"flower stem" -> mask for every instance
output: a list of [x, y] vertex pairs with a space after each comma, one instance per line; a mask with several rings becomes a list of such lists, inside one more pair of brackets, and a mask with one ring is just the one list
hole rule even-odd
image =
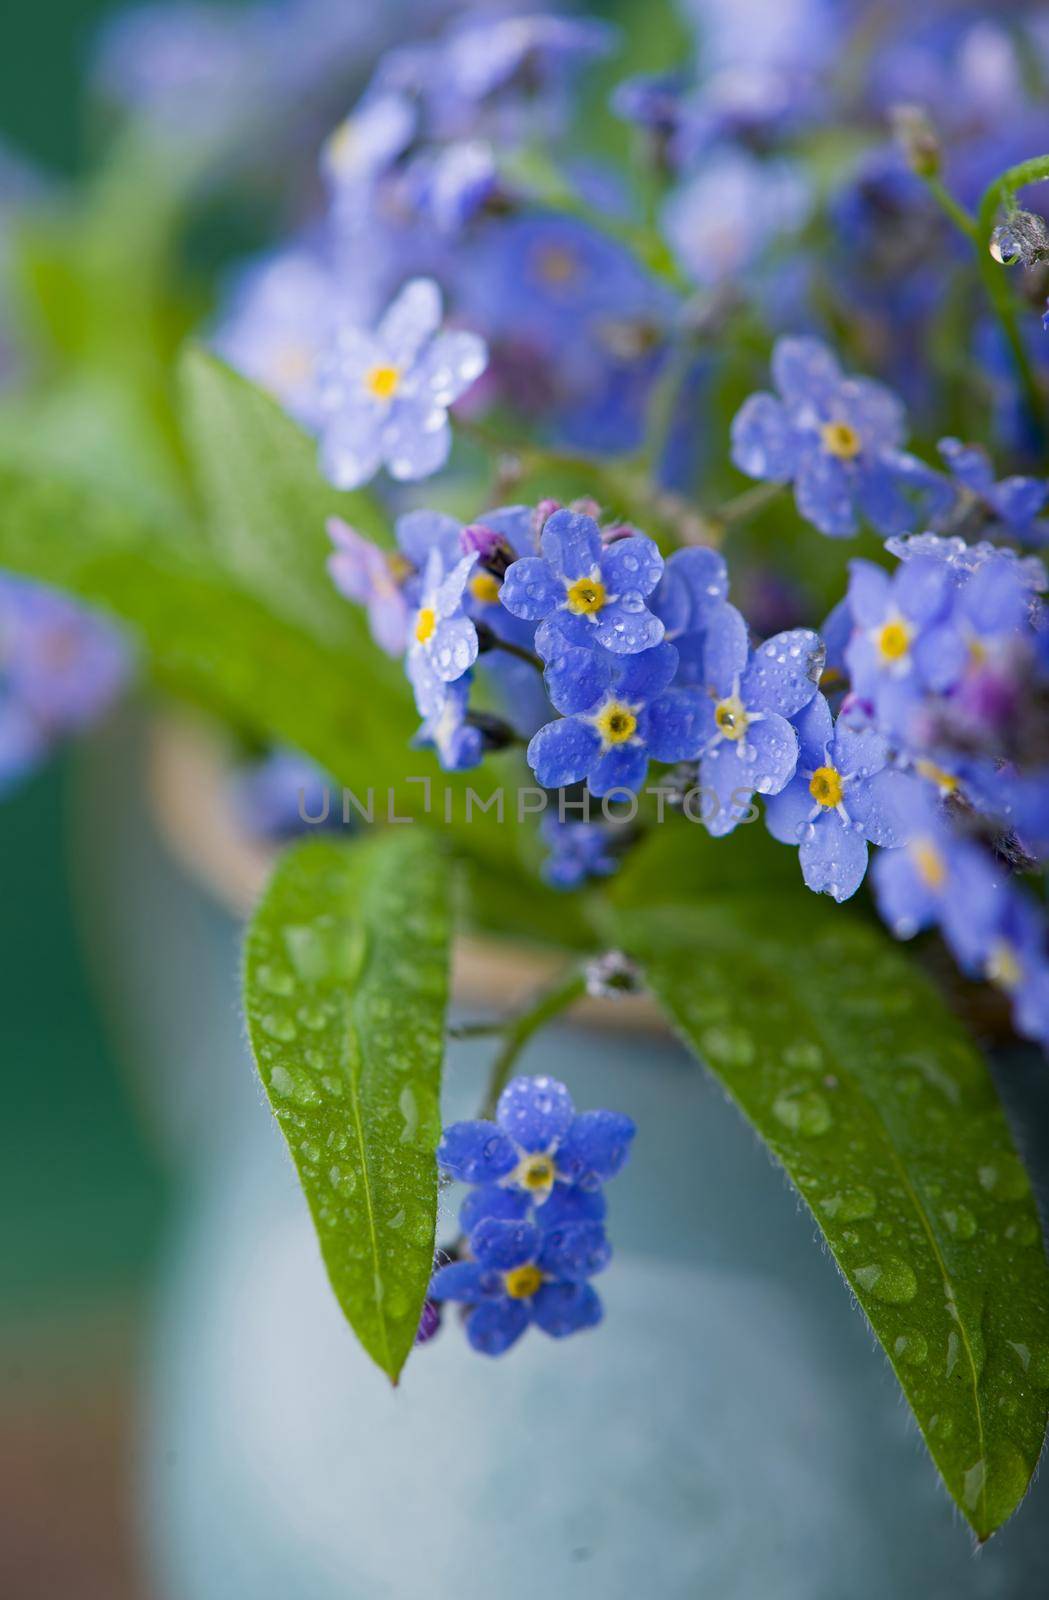
[[540, 657], [535, 653], [521, 646], [499, 637], [491, 631], [486, 629], [483, 637], [486, 648], [499, 650], [520, 660], [531, 666], [541, 674], [544, 669], [544, 665]]
[[499, 1098], [509, 1079], [521, 1051], [536, 1032], [549, 1021], [570, 1006], [585, 993], [586, 986], [584, 974], [575, 968], [546, 992], [528, 1009], [504, 1024], [506, 1036], [493, 1064], [484, 1101], [478, 1115], [483, 1120], [494, 1120]]
[[1000, 209], [1014, 207], [1016, 191], [1029, 184], [1049, 179], [1049, 156], [1041, 156], [1010, 167], [986, 188], [975, 217], [951, 195], [938, 177], [926, 177], [927, 187], [947, 216], [970, 241], [976, 254], [978, 269], [988, 297], [1009, 348], [1028, 409], [1044, 438], [1048, 434], [1045, 403], [1018, 325], [1015, 302], [1003, 271], [990, 254], [990, 243]]

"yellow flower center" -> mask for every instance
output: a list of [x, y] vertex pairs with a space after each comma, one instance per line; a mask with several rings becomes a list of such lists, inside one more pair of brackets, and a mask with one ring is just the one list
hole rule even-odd
[[915, 764], [916, 770], [920, 776], [933, 783], [945, 794], [955, 793], [959, 787], [958, 779], [929, 760], [919, 759]]
[[485, 604], [494, 604], [498, 601], [500, 590], [500, 583], [492, 574], [485, 572], [480, 572], [470, 579], [469, 586], [471, 595], [479, 602]]
[[606, 590], [604, 585], [599, 579], [581, 578], [567, 588], [567, 606], [570, 611], [578, 615], [589, 615], [600, 611], [606, 602]]
[[596, 726], [605, 744], [611, 746], [622, 744], [631, 739], [637, 729], [637, 718], [631, 708], [625, 704], [613, 701], [606, 705], [596, 719]]
[[286, 391], [306, 382], [312, 373], [314, 362], [313, 355], [308, 346], [300, 342], [290, 341], [279, 349], [273, 363], [273, 378], [275, 386], [281, 391]]
[[564, 247], [552, 246], [544, 249], [538, 254], [537, 265], [538, 275], [545, 282], [553, 286], [561, 286], [569, 283], [577, 276], [578, 264], [573, 252]]
[[821, 430], [821, 438], [824, 450], [835, 458], [845, 461], [852, 460], [859, 454], [862, 447], [860, 437], [856, 430], [848, 423], [839, 420], [826, 423]]
[[425, 607], [420, 609], [417, 614], [415, 626], [415, 638], [421, 644], [425, 644], [430, 640], [436, 630], [436, 614], [433, 608]]
[[810, 794], [823, 808], [832, 809], [841, 803], [843, 792], [843, 783], [840, 773], [831, 766], [820, 766], [813, 774], [809, 784]]
[[534, 1191], [551, 1188], [554, 1178], [554, 1164], [547, 1155], [536, 1154], [524, 1157], [520, 1163], [514, 1176], [521, 1187]]
[[946, 865], [940, 852], [927, 840], [916, 842], [912, 849], [912, 855], [918, 876], [927, 888], [936, 893], [940, 892], [946, 883], [947, 875]]
[[506, 1272], [503, 1276], [505, 1292], [511, 1299], [523, 1299], [532, 1297], [543, 1284], [543, 1275], [535, 1264], [527, 1264]]
[[397, 394], [401, 380], [401, 370], [394, 365], [377, 365], [368, 372], [365, 379], [365, 385], [369, 393], [375, 398], [382, 401], [389, 401]]
[[749, 722], [749, 718], [740, 698], [734, 695], [720, 701], [715, 708], [715, 723], [720, 733], [726, 738], [735, 742], [744, 738]]
[[337, 174], [349, 168], [359, 140], [351, 119], [347, 119], [335, 131], [328, 140], [326, 154], [329, 163]]
[[912, 632], [904, 620], [897, 618], [884, 624], [877, 635], [877, 647], [883, 660], [889, 662], [899, 661], [908, 654]]
[[1023, 979], [1023, 971], [1013, 946], [1007, 940], [999, 939], [993, 945], [986, 964], [987, 978], [1009, 993], [1018, 989]]

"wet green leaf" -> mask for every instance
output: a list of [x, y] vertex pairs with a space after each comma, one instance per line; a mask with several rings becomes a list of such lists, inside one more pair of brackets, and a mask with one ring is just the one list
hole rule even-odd
[[708, 1065], [787, 1171], [810, 1208], [841, 1270], [890, 1359], [944, 1482], [980, 1538], [987, 1537], [1012, 1514], [1026, 1491], [1043, 1445], [1049, 1399], [1049, 1272], [1035, 1203], [986, 1064], [931, 985], [881, 931], [819, 900], [742, 891], [689, 908], [632, 909], [615, 917], [612, 936], [645, 964], [650, 985], [688, 1046]]
[[250, 926], [246, 947], [244, 992], [248, 1027], [259, 1074], [296, 1166], [335, 1296], [365, 1349], [394, 1382], [411, 1350], [432, 1268], [437, 1198], [436, 1146], [440, 1135], [439, 1098], [448, 974], [449, 870], [431, 835], [412, 828], [357, 842], [310, 841], [285, 854]]
[[325, 529], [328, 518], [338, 516], [380, 544], [389, 540], [382, 512], [366, 493], [342, 494], [324, 481], [317, 463], [317, 445], [272, 398], [202, 350], [190, 348], [183, 359], [181, 373], [184, 420], [198, 487], [204, 499], [208, 537], [226, 566], [278, 614], [338, 643], [352, 638], [366, 644], [380, 673], [387, 663], [370, 638], [363, 608], [349, 603], [336, 590], [325, 566], [333, 548]]

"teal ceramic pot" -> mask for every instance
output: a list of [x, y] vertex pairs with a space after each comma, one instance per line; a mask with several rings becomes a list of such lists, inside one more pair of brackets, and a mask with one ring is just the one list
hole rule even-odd
[[[234, 998], [240, 931], [166, 859], [115, 753], [108, 752], [80, 811], [108, 912], [95, 923], [125, 1000], [125, 1019], [158, 1121], [183, 1176], [181, 1205], [154, 1317], [142, 1405], [142, 1524], [157, 1600], [583, 1600], [1009, 1600], [1049, 1593], [1049, 1491], [1043, 1476], [1012, 1523], [979, 1554], [939, 1482], [889, 1368], [818, 1240], [812, 1219], [714, 1083], [670, 1040], [625, 1031], [561, 1029], [537, 1039], [523, 1065], [565, 1078], [579, 1105], [625, 1109], [639, 1124], [633, 1160], [609, 1189], [614, 1260], [600, 1283], [607, 1319], [601, 1328], [558, 1344], [535, 1332], [498, 1362], [471, 1353], [452, 1315], [436, 1341], [413, 1355], [396, 1393], [361, 1353], [329, 1293], [301, 1196], [242, 1043]], [[1041, 1062], [1013, 1064], [1000, 1078], [1035, 1171], [1046, 1171], [1046, 1073]], [[453, 1046], [446, 1077], [446, 1116], [473, 1115], [482, 1093], [488, 1048], [478, 1042]]]
[[[975, 1559], [967, 1530], [950, 1508], [886, 1365], [787, 1186], [700, 1071], [669, 1043], [564, 1030], [536, 1047], [526, 1065], [567, 1078], [580, 1104], [625, 1107], [640, 1125], [635, 1157], [610, 1192], [615, 1259], [602, 1281], [606, 1325], [558, 1345], [534, 1331], [508, 1357], [492, 1362], [470, 1352], [453, 1316], [433, 1343], [415, 1353], [396, 1393], [358, 1350], [330, 1295], [288, 1161], [263, 1105], [245, 1093], [242, 1125], [188, 1211], [161, 1310], [151, 1375], [147, 1445], [153, 1549], [170, 1600], [380, 1600], [576, 1597], [747, 1600], [866, 1600], [1033, 1596], [1046, 1576], [1045, 1485], [1004, 1534]], [[479, 1049], [452, 1056], [447, 1101], [450, 1116], [470, 1114], [484, 1083]]]

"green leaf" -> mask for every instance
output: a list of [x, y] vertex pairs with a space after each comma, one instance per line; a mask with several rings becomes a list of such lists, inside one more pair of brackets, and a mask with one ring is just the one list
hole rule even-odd
[[325, 566], [333, 548], [325, 530], [328, 518], [338, 516], [381, 545], [389, 542], [383, 515], [369, 495], [340, 493], [325, 482], [317, 465], [317, 445], [270, 396], [203, 351], [191, 348], [183, 359], [181, 373], [185, 427], [199, 487], [205, 503], [207, 528], [212, 547], [228, 567], [278, 614], [336, 642], [366, 641], [379, 671], [387, 664], [369, 637], [363, 609], [348, 603], [336, 590]]
[[288, 1145], [306, 1196], [334, 1294], [364, 1348], [395, 1383], [412, 1346], [432, 1270], [437, 1200], [436, 1146], [440, 1135], [439, 1097], [448, 973], [449, 871], [431, 836], [415, 829], [354, 843], [313, 841], [290, 850], [278, 866], [248, 933], [245, 963], [245, 1004], [250, 1037], [262, 1083]]
[[[425, 817], [454, 836], [464, 853], [487, 864], [486, 893], [492, 901], [528, 878], [523, 867], [524, 846], [534, 839], [534, 825], [520, 824], [516, 810], [517, 756], [509, 750], [493, 757], [481, 781], [476, 774], [441, 773], [430, 752], [412, 752], [411, 739], [419, 724], [407, 684], [397, 665], [383, 656], [369, 637], [346, 636], [340, 645], [273, 611], [188, 528], [93, 485], [41, 473], [36, 467], [0, 458], [0, 567], [64, 588], [120, 618], [135, 631], [156, 681], [261, 739], [285, 743], [309, 756], [366, 807], [370, 796], [375, 819]], [[505, 812], [482, 811], [467, 791], [478, 784], [482, 804], [504, 787]], [[541, 890], [544, 921], [556, 918], [554, 894]]]
[[634, 909], [614, 916], [612, 936], [645, 965], [649, 983], [688, 1046], [707, 1064], [780, 1161], [804, 1198], [892, 1364], [950, 1493], [980, 1537], [985, 1539], [1013, 1513], [1026, 1491], [1043, 1445], [1049, 1396], [1049, 1273], [1035, 1204], [986, 1065], [932, 986], [879, 930], [815, 898], [788, 901], [774, 894], [740, 892], [690, 908]]
[[194, 539], [192, 532], [149, 517], [141, 508], [84, 486], [0, 463], [0, 566], [60, 586], [108, 610], [135, 630], [157, 680], [178, 694], [215, 711], [246, 730], [302, 750], [363, 798], [369, 788], [375, 789], [377, 815], [384, 815], [387, 787], [397, 788], [397, 806], [407, 808], [415, 797], [404, 781], [411, 768], [406, 745], [416, 725], [406, 688], [387, 686], [380, 667], [368, 677], [367, 695], [351, 692], [372, 659], [350, 648], [338, 649], [274, 614]]

